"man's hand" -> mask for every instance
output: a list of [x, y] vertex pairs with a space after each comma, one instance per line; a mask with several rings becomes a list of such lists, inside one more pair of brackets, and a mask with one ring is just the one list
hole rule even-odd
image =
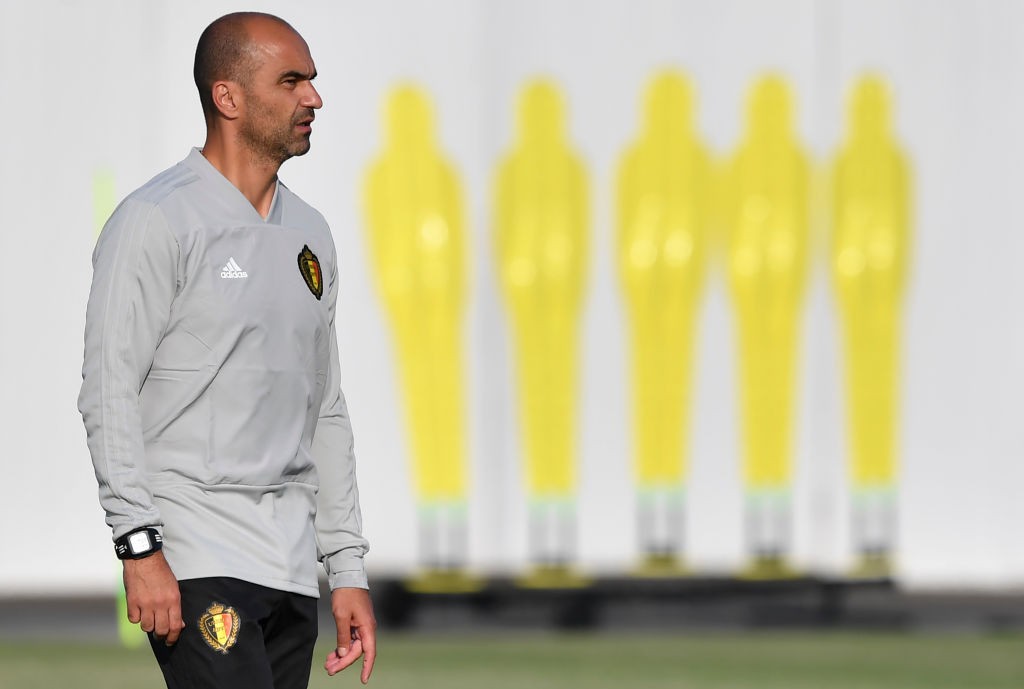
[[337, 648], [328, 655], [324, 666], [328, 674], [332, 676], [354, 663], [357, 658], [363, 657], [361, 680], [364, 684], [368, 683], [373, 667], [376, 653], [375, 638], [376, 623], [368, 591], [357, 588], [339, 588], [332, 591], [331, 598], [332, 611], [337, 627]]
[[180, 594], [178, 583], [162, 553], [158, 551], [153, 555], [137, 560], [128, 559], [123, 561], [124, 571], [124, 581], [127, 603], [127, 613], [129, 621], [140, 625], [143, 631], [152, 632], [169, 646], [175, 643], [184, 627], [180, 604]]

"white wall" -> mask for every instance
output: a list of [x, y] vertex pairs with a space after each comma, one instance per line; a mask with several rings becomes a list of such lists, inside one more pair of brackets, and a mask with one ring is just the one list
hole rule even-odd
[[[0, 166], [0, 444], [8, 488], [0, 506], [0, 593], [109, 591], [117, 577], [77, 410], [84, 312], [91, 271], [93, 174], [113, 170], [119, 198], [202, 142], [202, 123], [190, 76], [195, 40], [212, 18], [239, 8], [281, 13], [311, 44], [325, 101], [310, 155], [286, 164], [281, 176], [331, 221], [344, 270], [340, 336], [345, 387], [356, 428], [365, 521], [372, 543], [371, 572], [405, 571], [415, 562], [415, 517], [388, 333], [370, 277], [359, 198], [363, 171], [379, 146], [383, 95], [400, 77], [416, 80], [434, 96], [443, 146], [463, 177], [473, 241], [473, 292], [468, 323], [471, 445], [474, 476], [472, 560], [480, 568], [513, 568], [522, 564], [526, 546], [509, 346], [491, 261], [489, 202], [495, 161], [510, 144], [514, 97], [524, 78], [541, 73], [558, 79], [569, 98], [572, 139], [588, 163], [594, 204], [592, 279], [584, 325], [580, 560], [590, 569], [624, 569], [634, 556], [624, 329], [612, 259], [611, 191], [617, 157], [635, 134], [641, 90], [655, 68], [678, 65], [698, 86], [700, 129], [719, 154], [733, 148], [740, 132], [742, 99], [751, 79], [769, 68], [783, 71], [798, 93], [800, 134], [819, 161], [831, 153], [840, 137], [845, 89], [864, 68], [879, 68], [895, 87], [897, 128], [915, 169], [915, 244], [908, 300], [902, 435], [901, 577], [910, 587], [1024, 587], [1024, 424], [1014, 421], [1024, 406], [1024, 337], [1021, 210], [1024, 47], [1013, 30], [1024, 22], [1024, 4], [815, 0], [676, 2], [668, 0], [356, 2], [163, 2], [45, 0], [0, 3], [0, 128], [6, 143]], [[848, 563], [842, 403], [835, 319], [820, 250], [807, 310], [797, 463], [797, 557], [806, 566], [836, 572]], [[712, 273], [702, 314], [687, 537], [694, 565], [714, 570], [737, 566], [742, 553], [731, 317], [720, 270]]]

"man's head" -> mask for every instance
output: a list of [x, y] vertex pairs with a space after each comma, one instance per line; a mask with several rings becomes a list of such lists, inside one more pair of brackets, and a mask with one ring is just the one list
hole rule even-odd
[[307, 153], [314, 111], [323, 105], [312, 83], [316, 70], [307, 45], [300, 35], [284, 20], [269, 14], [244, 12], [225, 15], [209, 25], [198, 40], [193, 74], [209, 130], [219, 129], [258, 156], [280, 164], [289, 157]]

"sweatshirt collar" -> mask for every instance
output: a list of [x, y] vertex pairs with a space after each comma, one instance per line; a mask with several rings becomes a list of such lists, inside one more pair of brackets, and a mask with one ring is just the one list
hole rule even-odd
[[268, 216], [265, 220], [252, 204], [236, 186], [205, 158], [198, 147], [194, 147], [185, 160], [185, 164], [205, 180], [218, 187], [223, 195], [224, 200], [244, 214], [246, 218], [257, 221], [262, 224], [281, 224], [282, 210], [280, 200], [282, 184], [279, 180], [275, 180], [275, 190]]

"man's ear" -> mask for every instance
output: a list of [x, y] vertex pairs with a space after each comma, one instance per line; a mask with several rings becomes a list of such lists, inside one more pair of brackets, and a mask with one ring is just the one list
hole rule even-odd
[[242, 102], [241, 91], [237, 83], [229, 81], [216, 81], [212, 86], [212, 98], [214, 105], [222, 116], [228, 119], [235, 119], [240, 116]]

